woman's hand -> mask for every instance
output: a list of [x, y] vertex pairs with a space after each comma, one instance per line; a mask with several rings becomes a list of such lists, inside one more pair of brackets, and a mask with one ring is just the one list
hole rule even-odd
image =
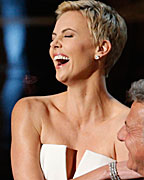
[[[106, 166], [103, 166], [88, 173], [80, 177], [74, 179], [77, 180], [106, 180], [111, 179], [110, 176], [110, 174], [109, 165], [104, 165]], [[119, 175], [120, 178], [125, 180], [132, 179], [140, 179], [142, 178], [143, 180], [142, 176], [137, 173], [136, 172], [129, 169], [127, 167], [126, 161], [121, 161], [123, 162], [118, 162], [117, 165], [117, 171]]]
[[138, 177], [138, 179], [142, 177], [141, 175], [136, 172], [132, 170], [128, 169], [127, 165], [127, 161], [121, 161], [123, 162], [118, 162], [117, 165], [117, 170], [119, 175], [121, 179], [137, 179]]

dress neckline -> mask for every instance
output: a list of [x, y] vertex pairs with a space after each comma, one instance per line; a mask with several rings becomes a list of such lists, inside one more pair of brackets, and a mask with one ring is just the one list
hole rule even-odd
[[[73, 178], [76, 178], [82, 175], [102, 166], [105, 165], [110, 162], [115, 161], [115, 160], [109, 157], [102, 154], [97, 153], [93, 151], [86, 149], [76, 168], [75, 169]], [[59, 144], [43, 144], [41, 145], [41, 149], [40, 151], [41, 155], [48, 150], [48, 152], [53, 152], [51, 153], [57, 152], [58, 154], [53, 155], [55, 156], [60, 155], [62, 151], [65, 152], [67, 148], [71, 150], [75, 150], [71, 148], [70, 149], [67, 145]], [[65, 168], [67, 163], [65, 160]], [[52, 155], [50, 154], [49, 154], [48, 157]], [[48, 159], [47, 164], [49, 161]], [[65, 176], [67, 176], [66, 174]]]
[[[49, 144], [43, 143], [45, 144], [41, 144], [41, 149], [43, 145], [44, 146], [54, 146], [57, 147], [55, 146], [61, 147], [59, 146], [63, 147], [62, 146], [70, 149], [73, 150], [78, 151], [75, 149], [70, 148], [66, 145], [62, 144]], [[87, 149], [86, 149], [81, 159], [83, 158], [84, 154], [88, 151], [96, 154], [104, 157], [107, 158], [114, 160], [114, 159], [100, 153], [95, 153], [97, 152]], [[80, 161], [81, 161], [81, 160], [80, 159]]]

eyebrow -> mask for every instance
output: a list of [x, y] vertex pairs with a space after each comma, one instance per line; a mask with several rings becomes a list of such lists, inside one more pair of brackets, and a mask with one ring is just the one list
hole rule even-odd
[[[71, 28], [67, 28], [63, 30], [62, 29], [62, 33], [66, 32], [66, 31], [70, 30], [77, 33], [77, 31]], [[54, 32], [51, 34], [56, 36], [57, 34]]]

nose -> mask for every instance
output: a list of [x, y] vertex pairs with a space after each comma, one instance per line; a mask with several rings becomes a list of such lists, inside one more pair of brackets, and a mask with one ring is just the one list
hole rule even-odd
[[123, 141], [125, 141], [127, 133], [125, 124], [119, 131], [117, 135], [118, 140]]
[[50, 47], [56, 49], [57, 48], [61, 48], [62, 46], [62, 45], [61, 41], [59, 37], [57, 37], [50, 43]]

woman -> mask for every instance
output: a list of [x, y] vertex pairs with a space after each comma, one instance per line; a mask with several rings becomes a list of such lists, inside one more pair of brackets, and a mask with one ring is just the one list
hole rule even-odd
[[[61, 179], [59, 180], [72, 179], [82, 180], [89, 179], [105, 179], [114, 176], [118, 177], [117, 171], [121, 178], [127, 178], [138, 177], [138, 175], [128, 169], [120, 163], [117, 170], [114, 164], [114, 168], [111, 166], [113, 161], [123, 161], [127, 160], [127, 151], [124, 145], [117, 140], [117, 132], [123, 124], [126, 117], [130, 109], [123, 105], [111, 96], [107, 91], [105, 82], [105, 78], [121, 54], [127, 38], [127, 29], [124, 21], [114, 9], [100, 2], [92, 0], [82, 0], [80, 1], [70, 1], [62, 3], [58, 8], [57, 13], [57, 21], [52, 36], [52, 41], [50, 45], [50, 55], [53, 61], [56, 71], [56, 79], [67, 86], [67, 91], [56, 95], [40, 97], [30, 97], [20, 100], [15, 106], [12, 115], [12, 142], [11, 151], [13, 175], [16, 180], [44, 180], [42, 179], [54, 180]], [[110, 167], [106, 164], [110, 163]]]

